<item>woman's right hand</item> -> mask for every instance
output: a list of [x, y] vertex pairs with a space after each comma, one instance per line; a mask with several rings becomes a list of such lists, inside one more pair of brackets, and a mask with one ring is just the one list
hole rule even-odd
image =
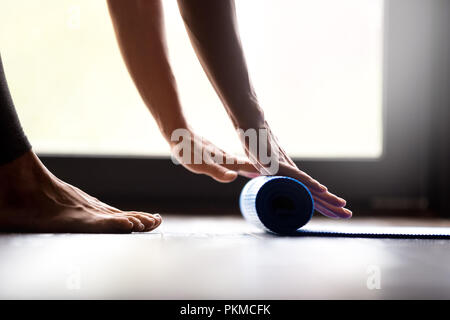
[[[278, 175], [291, 177], [297, 179], [308, 187], [314, 199], [315, 210], [328, 217], [333, 218], [351, 218], [352, 212], [345, 208], [346, 202], [345, 200], [333, 194], [323, 185], [303, 171], [299, 169], [293, 161], [281, 147], [266, 121], [252, 127], [246, 126], [246, 130], [240, 129], [238, 133], [245, 151], [252, 164], [256, 167], [261, 174], [268, 175]], [[256, 139], [251, 143], [252, 131]]]
[[236, 179], [239, 174], [249, 178], [259, 176], [259, 172], [247, 158], [229, 154], [212, 143], [200, 135], [196, 134], [190, 127], [173, 130], [169, 143], [171, 147], [172, 155], [172, 159], [181, 164], [190, 171], [199, 174], [204, 174], [209, 176], [219, 182], [226, 183], [231, 182]]

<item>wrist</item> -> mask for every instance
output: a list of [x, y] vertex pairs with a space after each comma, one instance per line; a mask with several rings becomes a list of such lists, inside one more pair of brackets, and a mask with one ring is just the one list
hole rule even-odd
[[183, 117], [178, 117], [180, 118], [173, 119], [160, 125], [160, 130], [163, 136], [167, 142], [171, 145], [173, 144], [172, 137], [172, 135], [176, 129], [183, 129], [190, 130], [190, 128], [185, 118]]
[[246, 130], [251, 128], [256, 129], [265, 127], [265, 119], [263, 110], [258, 107], [250, 110], [248, 108], [244, 113], [231, 114], [230, 116], [234, 125], [236, 129], [241, 129]]

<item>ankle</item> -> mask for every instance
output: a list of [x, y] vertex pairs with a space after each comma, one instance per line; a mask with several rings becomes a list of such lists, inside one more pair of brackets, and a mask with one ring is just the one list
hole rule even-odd
[[37, 187], [39, 183], [43, 178], [45, 174], [44, 167], [34, 152], [30, 150], [20, 157], [11, 162], [4, 165], [0, 166], [0, 192], [7, 190], [29, 190]]

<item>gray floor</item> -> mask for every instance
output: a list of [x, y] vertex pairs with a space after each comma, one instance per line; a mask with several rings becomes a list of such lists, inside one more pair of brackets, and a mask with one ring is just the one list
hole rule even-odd
[[[118, 299], [125, 298], [148, 299], [287, 299], [315, 298], [324, 299], [335, 298], [339, 299], [356, 298], [360, 299], [421, 298], [450, 298], [450, 240], [425, 240], [301, 237], [292, 238], [272, 236], [253, 228], [237, 217], [185, 217], [168, 215], [159, 230], [150, 233], [126, 235], [40, 234], [31, 235], [0, 234], [0, 298], [57, 298], [62, 299], [73, 298]], [[345, 225], [397, 225], [406, 221], [392, 220], [371, 220], [353, 219], [347, 223], [320, 219], [313, 219], [312, 226], [334, 225], [338, 228]], [[450, 226], [450, 221], [417, 221], [409, 220], [408, 225]]]

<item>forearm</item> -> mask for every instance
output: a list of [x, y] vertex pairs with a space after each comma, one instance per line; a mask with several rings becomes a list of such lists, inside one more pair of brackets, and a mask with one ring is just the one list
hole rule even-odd
[[235, 126], [240, 128], [260, 126], [264, 123], [264, 115], [260, 107], [249, 76], [245, 59], [238, 32], [234, 2], [233, 0], [178, 0], [180, 11], [193, 46], [202, 65], [216, 91], [224, 105]]
[[175, 80], [169, 63], [164, 31], [162, 5], [160, 1], [118, 0], [108, 0], [108, 5], [114, 28], [121, 52], [130, 74], [143, 100], [155, 119], [165, 138], [169, 139], [173, 130], [182, 127], [186, 127], [186, 122], [182, 112]]

